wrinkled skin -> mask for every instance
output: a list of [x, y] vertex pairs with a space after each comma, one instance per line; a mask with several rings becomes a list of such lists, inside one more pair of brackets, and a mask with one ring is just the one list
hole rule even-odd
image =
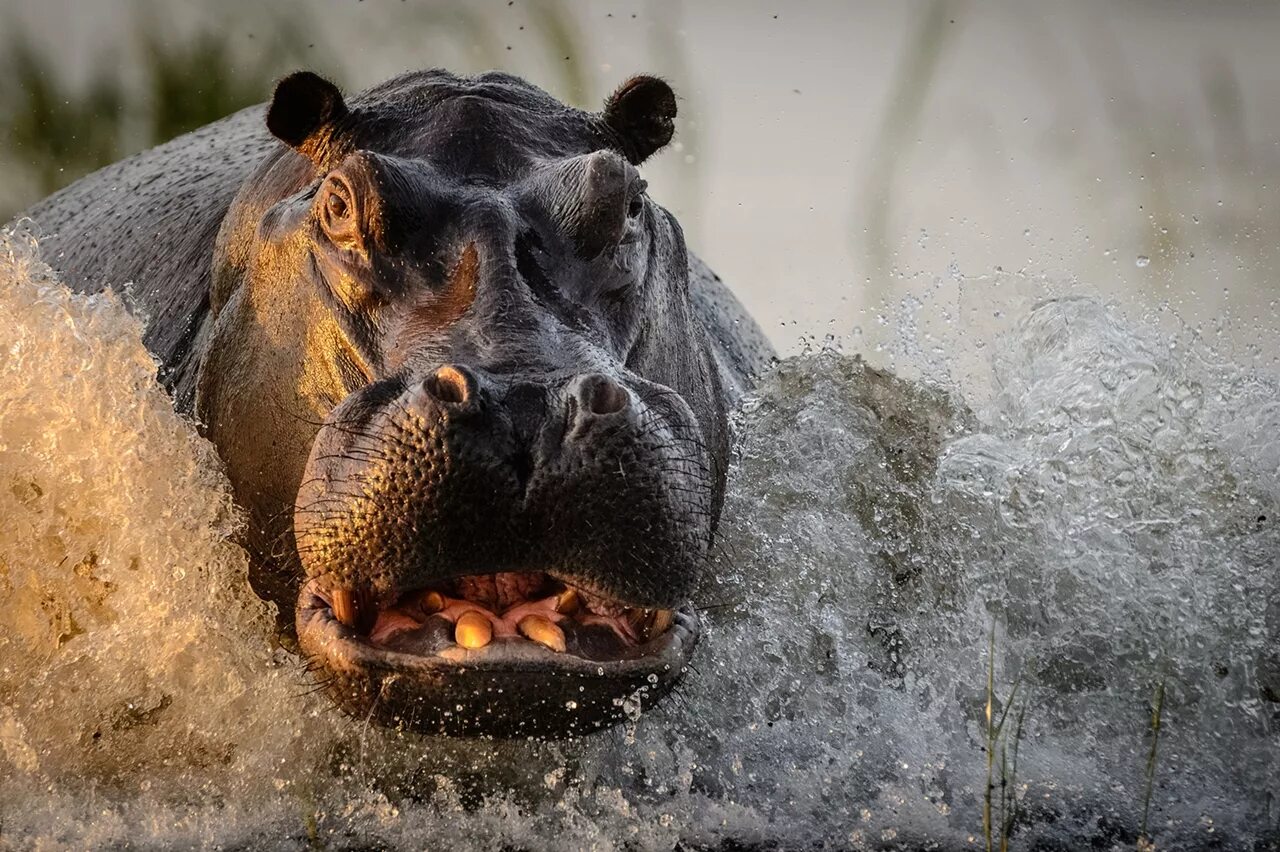
[[[433, 71], [405, 75], [347, 101], [330, 83], [304, 72], [282, 80], [264, 120], [279, 146], [248, 130], [261, 113], [244, 113], [142, 156], [75, 184], [30, 212], [61, 251], [49, 259], [83, 287], [133, 279], [151, 321], [147, 338], [181, 407], [189, 403], [222, 457], [239, 503], [247, 510], [253, 587], [296, 621], [299, 644], [339, 705], [355, 715], [429, 732], [566, 736], [614, 722], [631, 703], [652, 704], [677, 681], [699, 632], [690, 601], [716, 531], [728, 454], [727, 408], [770, 354], [757, 327], [686, 249], [678, 222], [648, 196], [637, 166], [670, 140], [676, 100], [664, 82], [641, 76], [625, 83], [596, 115], [570, 109], [519, 79], [495, 73], [468, 80]], [[155, 219], [156, 199], [112, 209], [86, 197], [134, 177], [140, 194], [162, 193], [168, 206], [192, 195], [191, 185], [155, 176], [176, 159], [221, 155], [222, 167], [201, 164], [205, 203]], [[150, 265], [107, 258], [124, 223]], [[492, 638], [467, 640], [462, 621], [482, 613]]]

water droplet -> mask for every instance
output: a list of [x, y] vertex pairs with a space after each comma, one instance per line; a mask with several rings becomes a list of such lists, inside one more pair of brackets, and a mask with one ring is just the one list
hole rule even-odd
[[623, 701], [622, 708], [624, 714], [629, 721], [634, 722], [639, 719], [642, 710], [639, 690], [629, 696]]

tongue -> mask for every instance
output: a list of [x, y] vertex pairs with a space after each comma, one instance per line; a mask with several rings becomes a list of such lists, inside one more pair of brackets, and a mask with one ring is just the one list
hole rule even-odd
[[456, 585], [458, 597], [481, 604], [495, 612], [502, 612], [518, 603], [536, 598], [546, 584], [546, 575], [538, 573], [510, 572], [487, 575], [477, 575], [464, 577], [457, 580]]

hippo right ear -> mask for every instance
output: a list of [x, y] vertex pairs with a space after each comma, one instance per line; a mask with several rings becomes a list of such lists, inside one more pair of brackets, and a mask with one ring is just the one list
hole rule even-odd
[[320, 168], [328, 168], [346, 153], [341, 138], [345, 120], [350, 114], [339, 89], [331, 82], [310, 71], [298, 71], [284, 78], [277, 85], [266, 116], [267, 129], [276, 137], [308, 158]]
[[677, 112], [676, 97], [670, 86], [663, 80], [649, 75], [638, 75], [624, 82], [606, 101], [602, 117], [620, 143], [621, 151], [633, 165], [638, 165], [669, 143], [674, 133], [674, 119]]

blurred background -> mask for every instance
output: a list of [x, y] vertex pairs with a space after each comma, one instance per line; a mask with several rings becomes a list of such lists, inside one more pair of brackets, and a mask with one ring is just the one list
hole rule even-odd
[[216, 4], [138, 0], [5, 0], [0, 6], [0, 221], [85, 172], [267, 97], [275, 78], [299, 66], [319, 70], [354, 91], [409, 68], [444, 66], [462, 73], [498, 67], [522, 75], [573, 105], [594, 108], [627, 75], [642, 70], [666, 76], [682, 96], [676, 143], [645, 166], [654, 197], [679, 214], [692, 246], [733, 286], [785, 353], [833, 339], [878, 361], [910, 360], [928, 370], [930, 342], [992, 338], [1023, 300], [1078, 291], [1102, 295], [1133, 314], [1173, 317], [1219, 339], [1220, 351], [1276, 372], [1276, 267], [1280, 251], [1280, 4], [1272, 2], [885, 2], [575, 2], [548, 0], [315, 0], [225, 0]]

